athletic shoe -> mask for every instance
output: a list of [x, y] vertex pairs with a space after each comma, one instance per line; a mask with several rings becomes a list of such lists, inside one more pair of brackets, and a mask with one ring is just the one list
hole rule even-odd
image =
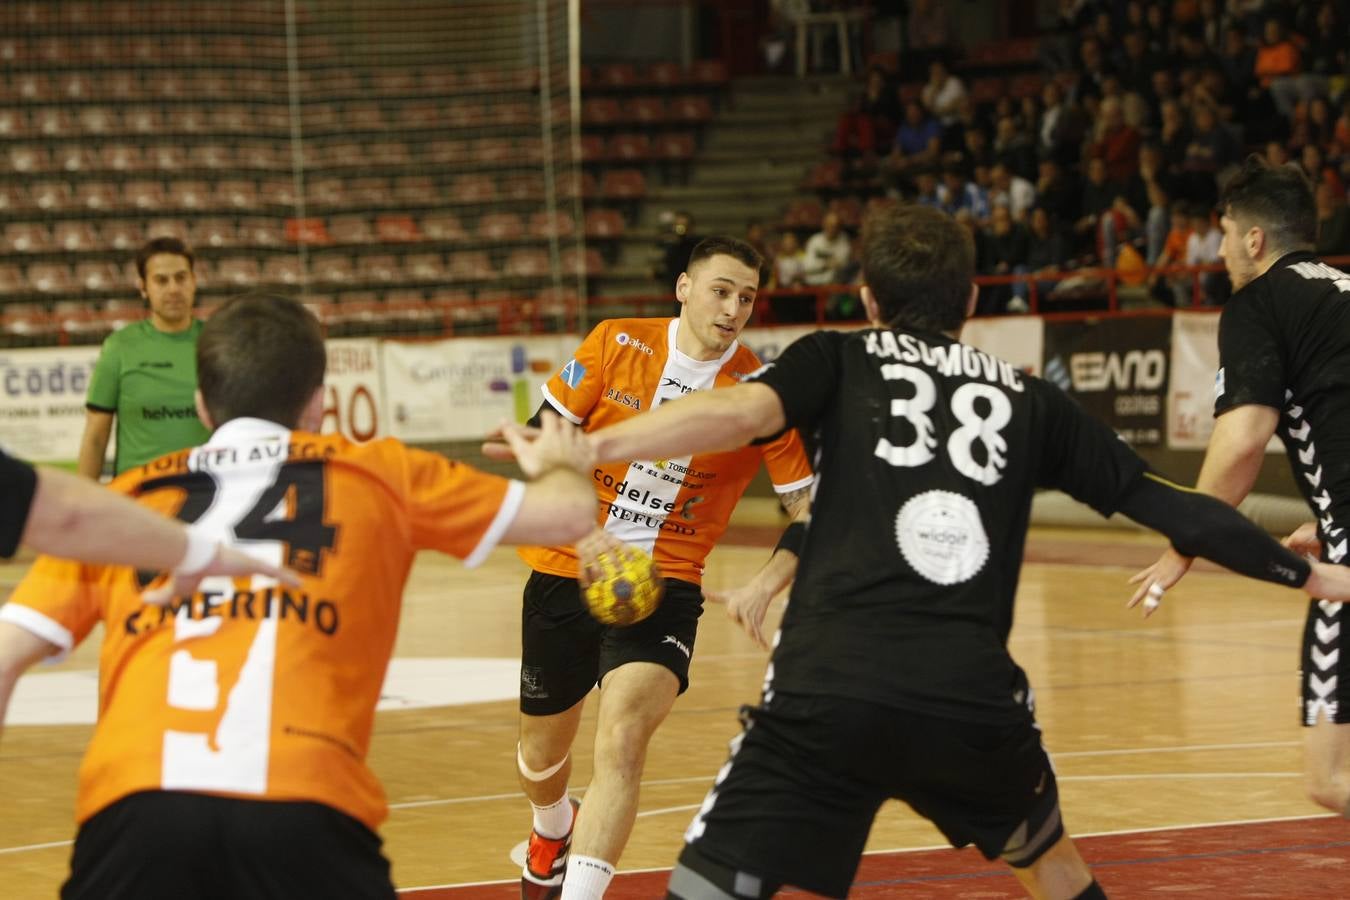
[[[555, 900], [561, 896], [572, 832], [570, 828], [565, 836], [555, 839], [545, 838], [532, 829], [528, 842], [525, 867], [521, 879], [521, 900]], [[571, 799], [574, 814], [573, 827], [579, 806], [577, 799]]]

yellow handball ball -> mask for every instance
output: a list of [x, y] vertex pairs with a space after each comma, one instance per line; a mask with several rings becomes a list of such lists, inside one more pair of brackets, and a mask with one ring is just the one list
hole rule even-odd
[[662, 598], [664, 584], [658, 568], [649, 554], [636, 547], [626, 545], [617, 551], [601, 553], [593, 563], [601, 574], [582, 589], [583, 598], [592, 616], [606, 625], [627, 626], [643, 620], [654, 612]]

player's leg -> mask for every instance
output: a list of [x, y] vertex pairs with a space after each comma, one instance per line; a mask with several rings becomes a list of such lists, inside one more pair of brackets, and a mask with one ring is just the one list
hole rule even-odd
[[1088, 866], [1081, 856], [1069, 835], [1065, 833], [1029, 865], [1023, 866], [1012, 864], [1013, 872], [1028, 894], [1038, 900], [1103, 900], [1106, 896], [1094, 879]]
[[1304, 631], [1301, 666], [1303, 723], [1306, 727], [1304, 762], [1306, 790], [1310, 799], [1329, 810], [1350, 817], [1350, 711], [1350, 625], [1350, 605], [1314, 599], [1310, 602]]
[[698, 585], [667, 578], [662, 603], [651, 616], [629, 627], [608, 629], [600, 651], [600, 693], [592, 779], [576, 823], [563, 894], [566, 900], [602, 896], [635, 822], [641, 780], [649, 742], [677, 698], [688, 686], [688, 672], [702, 608], [702, 593]]
[[597, 679], [600, 641], [604, 629], [586, 611], [575, 580], [532, 572], [524, 592], [519, 740], [516, 754], [518, 779], [532, 807], [532, 826], [521, 884], [523, 898], [555, 898], [562, 888], [576, 807], [567, 790], [572, 767], [570, 749], [578, 731], [584, 700]]

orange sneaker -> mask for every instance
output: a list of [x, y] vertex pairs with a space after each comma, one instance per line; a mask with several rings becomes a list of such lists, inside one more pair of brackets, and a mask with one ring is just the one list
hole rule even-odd
[[[545, 838], [532, 829], [527, 846], [526, 864], [521, 877], [521, 900], [556, 900], [561, 894], [573, 829], [569, 829], [568, 833], [561, 838]], [[571, 799], [574, 814], [573, 827], [579, 806], [577, 799]]]

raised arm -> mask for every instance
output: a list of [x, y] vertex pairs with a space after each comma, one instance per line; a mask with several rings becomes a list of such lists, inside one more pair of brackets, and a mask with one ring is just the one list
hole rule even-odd
[[783, 406], [776, 391], [764, 384], [747, 383], [710, 391], [702, 391], [661, 405], [651, 411], [614, 426], [587, 434], [599, 462], [660, 457], [671, 458], [698, 452], [713, 452], [741, 447], [758, 438], [767, 437], [783, 430], [786, 424]]

